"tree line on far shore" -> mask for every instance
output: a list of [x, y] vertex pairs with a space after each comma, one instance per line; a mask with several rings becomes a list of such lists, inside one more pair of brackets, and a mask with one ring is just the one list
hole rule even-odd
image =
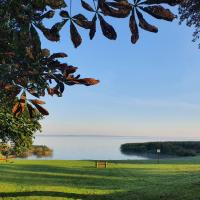
[[121, 151], [122, 153], [127, 155], [136, 154], [157, 154], [157, 149], [159, 149], [161, 155], [172, 156], [178, 156], [182, 157], [187, 156], [196, 156], [200, 154], [200, 142], [198, 141], [178, 141], [176, 142], [156, 142], [136, 143], [128, 143], [121, 145]]

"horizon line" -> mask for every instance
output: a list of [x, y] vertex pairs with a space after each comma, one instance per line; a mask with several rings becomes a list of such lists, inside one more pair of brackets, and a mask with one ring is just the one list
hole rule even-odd
[[38, 133], [34, 136], [48, 136], [46, 137], [51, 136], [49, 137], [57, 136], [74, 137], [121, 137], [119, 138], [124, 137], [128, 138], [126, 137], [139, 138], [151, 138], [155, 139], [153, 138], [164, 139], [169, 138], [173, 139], [177, 138], [176, 139], [180, 138], [185, 139], [200, 139], [200, 136], [189, 137], [183, 136], [182, 137], [178, 136], [147, 136], [141, 135], [143, 136], [137, 135], [114, 135], [92, 134], [45, 134], [47, 133], [43, 134], [39, 133], [38, 135]]

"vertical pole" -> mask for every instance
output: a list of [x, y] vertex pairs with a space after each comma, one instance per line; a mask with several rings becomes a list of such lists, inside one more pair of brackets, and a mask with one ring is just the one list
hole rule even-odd
[[157, 164], [159, 164], [160, 154], [158, 151], [157, 156]]

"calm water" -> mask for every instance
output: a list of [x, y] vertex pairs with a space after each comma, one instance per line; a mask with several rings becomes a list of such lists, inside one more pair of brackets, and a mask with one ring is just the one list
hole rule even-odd
[[[145, 157], [134, 155], [129, 156], [125, 155], [120, 152], [120, 148], [121, 144], [135, 142], [159, 141], [174, 140], [179, 140], [177, 139], [161, 138], [135, 137], [129, 137], [97, 136], [61, 136], [57, 135], [53, 136], [46, 136], [36, 136], [34, 144], [39, 145], [46, 145], [52, 149], [53, 149], [53, 157], [43, 158], [40, 159], [67, 160], [85, 160], [83, 159], [90, 160], [127, 160], [129, 159], [134, 160], [149, 159]], [[38, 159], [35, 157], [31, 157], [28, 159]]]

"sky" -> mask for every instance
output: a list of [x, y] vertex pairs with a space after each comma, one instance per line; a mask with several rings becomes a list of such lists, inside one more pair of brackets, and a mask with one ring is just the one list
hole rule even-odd
[[[154, 19], [146, 15], [144, 15], [148, 21], [157, 26], [160, 30], [157, 34], [144, 31], [140, 29], [140, 37], [139, 42], [135, 45], [131, 44], [130, 39], [130, 32], [128, 28], [128, 19], [118, 20], [106, 18], [115, 28], [118, 34], [117, 41], [111, 41], [102, 36], [99, 26], [95, 38], [90, 42], [87, 30], [79, 29], [83, 39], [82, 45], [77, 49], [74, 48], [70, 40], [69, 29], [69, 24], [65, 25], [61, 33], [61, 41], [57, 43], [48, 42], [45, 38], [42, 39], [43, 47], [48, 47], [52, 52], [66, 52], [69, 57], [62, 61], [79, 67], [78, 74], [80, 73], [82, 77], [92, 77], [100, 80], [100, 84], [91, 87], [81, 86], [66, 87], [65, 91], [62, 98], [55, 97], [45, 97], [46, 107], [50, 113], [42, 122], [43, 129], [42, 134], [49, 134], [99, 135], [142, 136], [163, 137], [167, 136], [174, 137], [200, 137], [200, 51], [197, 43], [192, 43], [192, 35], [193, 29], [186, 26], [185, 24], [179, 25], [177, 20], [170, 22]], [[73, 9], [73, 14], [77, 14], [79, 10]]]

